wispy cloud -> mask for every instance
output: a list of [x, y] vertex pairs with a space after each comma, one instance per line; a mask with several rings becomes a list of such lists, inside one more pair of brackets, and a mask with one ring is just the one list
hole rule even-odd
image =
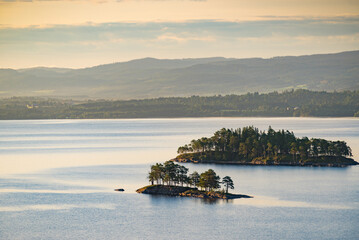
[[218, 38], [230, 38], [234, 39], [243, 37], [267, 37], [275, 35], [292, 36], [337, 36], [350, 35], [359, 33], [359, 16], [348, 18], [336, 18], [293, 20], [277, 20], [257, 21], [235, 22], [209, 20], [178, 22], [131, 23], [110, 23], [98, 24], [90, 23], [79, 25], [55, 25], [31, 26], [24, 28], [11, 28], [3, 26], [0, 30], [1, 35], [0, 44], [23, 42], [67, 42], [90, 41], [107, 41], [123, 42], [127, 39], [162, 40], [171, 40], [182, 42], [190, 40], [205, 41], [212, 41]]
[[181, 43], [185, 43], [189, 41], [195, 41], [208, 42], [212, 42], [216, 40], [215, 37], [207, 36], [196, 36], [196, 34], [177, 34], [169, 33], [171, 34], [164, 33], [166, 34], [161, 35], [156, 38], [156, 41], [173, 41]]
[[[67, 1], [71, 2], [75, 1], [92, 2], [97, 2], [101, 3], [106, 2], [116, 2], [133, 1], [138, 1], [136, 2], [143, 1], [150, 1], [155, 2], [162, 1], [185, 1], [183, 0], [0, 0], [0, 2], [10, 2], [8, 3], [15, 2], [46, 2], [57, 1], [61, 1], [65, 2]], [[184, 0], [187, 1], [201, 2], [205, 2], [208, 0]]]
[[[72, 67], [93, 65], [103, 63], [144, 57], [171, 58], [220, 56], [231, 57], [268, 57], [280, 55], [294, 55], [344, 51], [358, 49], [359, 43], [359, 16], [341, 17], [326, 18], [307, 18], [296, 20], [292, 19], [251, 21], [239, 21], [197, 20], [180, 22], [108, 23], [91, 23], [75, 25], [53, 25], [33, 26], [22, 28], [11, 28], [3, 26], [0, 30], [0, 50], [2, 54], [0, 58], [0, 65], [24, 62], [33, 63], [39, 61], [38, 65], [45, 65], [49, 58], [54, 59], [54, 66], [63, 66], [62, 63], [71, 64], [77, 63], [82, 65], [72, 65]], [[43, 57], [44, 64], [36, 59]]]
[[[1, 2], [5, 3], [9, 3], [22, 2], [61, 2], [59, 1], [67, 2], [65, 1], [72, 2], [76, 1], [91, 2], [97, 2], [99, 3], [104, 2], [108, 2], [112, 0], [110, 0], [0, 0], [0, 4]], [[117, 0], [119, 2], [122, 0]], [[114, 0], [112, 1], [117, 1], [116, 0]]]
[[287, 20], [291, 19], [298, 20], [305, 18], [322, 17], [349, 16], [358, 14], [359, 1], [350, 0], [290, 0], [290, 5], [287, 0], [279, 0], [273, 1], [263, 0], [208, 0], [204, 1], [192, 0], [122, 0], [118, 1], [114, 0], [30, 0], [0, 0], [1, 5], [0, 12], [0, 23], [9, 26], [22, 26], [52, 24], [63, 24], [72, 25], [91, 21], [96, 23], [117, 22], [181, 22], [190, 20], [215, 19], [225, 21], [274, 20]]

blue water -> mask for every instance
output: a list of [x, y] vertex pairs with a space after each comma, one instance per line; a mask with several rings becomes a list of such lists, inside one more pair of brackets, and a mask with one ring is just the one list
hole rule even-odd
[[[222, 127], [233, 128], [253, 125], [265, 131], [270, 124], [274, 129], [288, 129], [297, 135], [347, 141], [354, 153], [354, 159], [359, 160], [359, 119], [275, 118], [205, 118], [198, 119], [93, 120], [49, 120], [27, 121], [0, 121], [0, 239], [359, 239], [359, 166], [344, 168], [333, 168], [205, 165], [185, 164], [192, 171], [204, 171], [211, 167], [222, 177], [229, 175], [234, 180], [235, 188], [233, 192], [251, 195], [255, 198], [211, 202], [189, 198], [148, 196], [135, 193], [136, 189], [147, 184], [146, 175], [151, 164], [168, 160], [175, 156], [177, 147], [202, 136], [209, 136]], [[126, 189], [122, 194], [112, 190], [119, 187]]]

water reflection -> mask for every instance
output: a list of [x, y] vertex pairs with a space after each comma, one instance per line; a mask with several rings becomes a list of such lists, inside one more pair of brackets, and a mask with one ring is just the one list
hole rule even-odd
[[[209, 118], [201, 119], [76, 120], [0, 121], [0, 239], [157, 239], [235, 239], [357, 239], [359, 208], [359, 166], [344, 168], [316, 168], [265, 166], [239, 166], [186, 164], [190, 171], [202, 172], [212, 168], [221, 176], [231, 176], [235, 185], [234, 193], [241, 193], [255, 196], [250, 199], [213, 200], [184, 197], [172, 197], [138, 194], [134, 190], [148, 184], [147, 176], [150, 164], [165, 161], [174, 157], [178, 146], [184, 145], [194, 138], [209, 136], [222, 127], [233, 128], [253, 125], [264, 131], [270, 124], [275, 130], [287, 129], [301, 136], [316, 137], [347, 141], [357, 159], [359, 155], [359, 119], [267, 118]], [[125, 188], [125, 193], [114, 192], [113, 188]]]
[[169, 200], [170, 201], [176, 201], [180, 202], [187, 201], [191, 201], [196, 204], [207, 204], [211, 205], [216, 204], [221, 204], [232, 203], [234, 202], [233, 199], [216, 199], [202, 198], [186, 197], [174, 196], [154, 195], [150, 194], [148, 195], [151, 201], [151, 203], [156, 205], [167, 204]]
[[12, 212], [33, 211], [54, 211], [61, 210], [82, 209], [99, 209], [112, 210], [116, 209], [116, 205], [111, 203], [103, 204], [91, 204], [88, 203], [84, 204], [37, 204], [31, 205], [9, 206], [0, 206], [0, 212]]
[[267, 207], [274, 207], [297, 208], [310, 208], [323, 209], [344, 210], [357, 209], [359, 208], [359, 204], [357, 203], [351, 203], [347, 205], [334, 204], [316, 203], [310, 202], [296, 201], [282, 200], [278, 198], [265, 196], [256, 196], [255, 198], [248, 200], [250, 199], [244, 199], [241, 201], [236, 200], [232, 202], [237, 205], [249, 206], [260, 207], [260, 208]]

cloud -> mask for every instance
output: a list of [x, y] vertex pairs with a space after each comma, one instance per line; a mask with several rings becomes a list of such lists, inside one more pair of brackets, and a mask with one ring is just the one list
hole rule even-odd
[[[127, 1], [138, 1], [136, 2], [143, 1], [161, 2], [168, 1], [184, 1], [182, 0], [0, 0], [0, 4], [1, 2], [5, 3], [22, 2], [61, 2], [59, 1], [66, 2], [72, 2], [76, 1], [89, 2], [102, 3], [113, 2], [117, 2], [119, 3]], [[186, 1], [193, 2], [205, 2], [208, 0], [188, 0]]]
[[70, 1], [68, 2], [73, 1], [82, 1], [87, 2], [85, 1], [90, 2], [108, 2], [108, 0], [0, 0], [0, 4], [2, 2], [9, 2], [7, 3], [16, 2], [51, 2], [58, 1], [56, 2], [65, 1], [63, 2]]
[[209, 0], [205, 1], [183, 0], [124, 0], [120, 1], [112, 0], [33, 0], [29, 3], [22, 0], [16, 1], [0, 0], [2, 4], [0, 10], [0, 22], [9, 26], [21, 26], [51, 24], [67, 24], [71, 25], [90, 21], [98, 23], [115, 22], [174, 22], [187, 21], [193, 19], [199, 20], [204, 19], [216, 19], [226, 21], [271, 20], [299, 20], [302, 18], [309, 18], [341, 15], [346, 16], [358, 14], [358, 1], [348, 0], [318, 0], [314, 1], [306, 0], [290, 0], [290, 5], [287, 0], [277, 0], [273, 1], [263, 0]]
[[359, 16], [346, 18], [341, 17], [337, 18], [308, 19], [300, 20], [270, 20], [238, 22], [234, 22], [211, 20], [176, 22], [123, 23], [108, 23], [98, 24], [90, 23], [79, 25], [39, 25], [22, 28], [11, 28], [4, 26], [0, 27], [0, 33], [2, 37], [0, 40], [0, 44], [8, 44], [45, 42], [50, 43], [55, 42], [63, 42], [67, 43], [76, 42], [110, 41], [115, 42], [123, 42], [134, 39], [183, 42], [192, 41], [213, 41], [217, 39], [230, 39], [243, 38], [270, 37], [275, 35], [292, 37], [301, 36], [344, 36], [359, 33]]
[[180, 35], [171, 33], [170, 34], [166, 34], [160, 35], [156, 38], [156, 41], [173, 41], [181, 43], [184, 43], [190, 41], [196, 41], [211, 42], [215, 41], [215, 37], [207, 36], [197, 36], [190, 34], [184, 34]]
[[[24, 63], [39, 65], [46, 65], [49, 58], [53, 60], [52, 66], [62, 66], [71, 67], [86, 66], [144, 57], [175, 58], [221, 56], [228, 57], [269, 57], [281, 55], [295, 55], [346, 51], [358, 49], [359, 43], [359, 16], [351, 16], [349, 17], [315, 18], [263, 20], [259, 21], [241, 21], [197, 20], [177, 22], [151, 22], [135, 23], [131, 22], [89, 23], [77, 25], [39, 25], [23, 28], [11, 28], [4, 26], [0, 29], [0, 66], [22, 63], [21, 67], [25, 67]], [[42, 61], [36, 64], [36, 59], [41, 57]]]

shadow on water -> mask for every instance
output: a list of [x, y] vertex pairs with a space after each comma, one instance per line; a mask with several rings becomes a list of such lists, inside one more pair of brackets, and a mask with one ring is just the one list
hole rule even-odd
[[172, 202], [174, 203], [178, 203], [179, 201], [183, 202], [184, 201], [192, 201], [196, 203], [203, 204], [209, 204], [211, 205], [218, 204], [233, 203], [233, 199], [214, 199], [202, 198], [186, 197], [174, 196], [154, 195], [149, 195], [150, 200], [152, 204], [158, 205], [164, 203], [168, 204], [168, 203]]

